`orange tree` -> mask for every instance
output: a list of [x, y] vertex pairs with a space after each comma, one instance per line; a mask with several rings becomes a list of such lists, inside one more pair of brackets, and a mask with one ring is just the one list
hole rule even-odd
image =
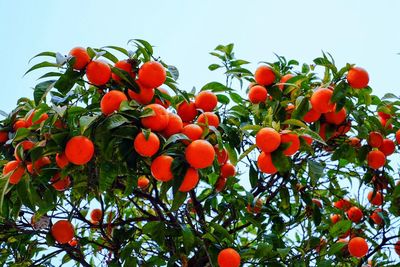
[[145, 40], [131, 40], [135, 45], [134, 52], [113, 45], [99, 49], [76, 47], [67, 56], [51, 52], [41, 53], [34, 58], [46, 57], [50, 59], [34, 65], [28, 72], [42, 68], [53, 69], [40, 77], [41, 82], [34, 87], [33, 99], [19, 98], [16, 108], [0, 122], [0, 165], [3, 171], [0, 181], [0, 212], [1, 264], [9, 266], [53, 266], [72, 261], [82, 266], [104, 265], [113, 266], [327, 266], [361, 266], [365, 264], [383, 266], [395, 265], [400, 248], [398, 228], [400, 211], [400, 186], [396, 185], [397, 175], [392, 156], [400, 139], [398, 113], [399, 97], [388, 93], [381, 99], [371, 93], [368, 74], [364, 69], [348, 64], [342, 68], [337, 68], [330, 54], [324, 54], [307, 65], [278, 56], [278, 62], [262, 62], [253, 73], [244, 67], [249, 62], [235, 58], [232, 44], [219, 46], [211, 53], [219, 62], [208, 67], [212, 71], [224, 70], [223, 82], [209, 82], [199, 90], [185, 91], [177, 88], [178, 70], [153, 55], [153, 47]]

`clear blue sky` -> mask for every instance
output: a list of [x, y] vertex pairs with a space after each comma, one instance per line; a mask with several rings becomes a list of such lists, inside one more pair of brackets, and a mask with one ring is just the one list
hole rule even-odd
[[398, 28], [400, 21], [398, 14], [400, 7], [400, 1], [351, 1], [347, 0], [325, 1], [316, 0], [308, 1], [210, 1], [98, 1], [91, 0], [85, 1], [12, 1], [0, 0], [0, 55], [2, 62], [0, 69], [2, 79], [0, 109], [10, 111], [15, 105], [17, 99], [22, 96], [32, 96], [31, 89], [35, 84], [38, 73], [33, 73], [22, 78], [23, 73], [29, 68], [28, 61], [32, 56], [42, 51], [58, 51], [65, 54], [73, 47], [78, 45], [99, 47], [112, 44], [122, 46], [131, 38], [145, 39], [157, 46], [156, 53], [169, 63], [178, 67], [181, 74], [179, 82], [182, 88], [190, 90], [193, 86], [199, 87], [212, 80], [223, 80], [222, 74], [208, 72], [207, 66], [214, 60], [208, 54], [217, 44], [235, 43], [237, 56], [255, 63], [264, 60], [274, 60], [273, 52], [302, 61], [308, 61], [320, 55], [321, 50], [330, 52], [338, 63], [356, 63], [370, 71], [371, 85], [379, 95], [400, 89], [400, 81], [397, 77], [400, 69], [400, 37]]

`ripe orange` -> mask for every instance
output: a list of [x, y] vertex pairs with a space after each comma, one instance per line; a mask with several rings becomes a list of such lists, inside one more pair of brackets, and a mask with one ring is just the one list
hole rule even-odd
[[166, 73], [165, 69], [161, 63], [155, 61], [149, 62], [151, 61], [144, 63], [140, 68], [138, 73], [140, 82], [146, 87], [151, 88], [155, 88], [160, 86], [165, 82], [166, 78]]
[[331, 102], [332, 94], [333, 96], [333, 91], [327, 88], [320, 88], [313, 92], [310, 101], [313, 109], [318, 112], [321, 113], [326, 113], [331, 111], [335, 109], [334, 108], [335, 104]]
[[397, 144], [400, 144], [400, 129], [396, 131], [395, 136]]
[[54, 189], [58, 191], [63, 191], [67, 189], [70, 185], [71, 184], [71, 180], [70, 180], [69, 176], [61, 177], [60, 173], [56, 173], [50, 180], [50, 182]]
[[58, 167], [62, 169], [66, 167], [69, 163], [68, 159], [65, 154], [66, 153], [57, 153], [55, 159], [56, 159], [56, 163]]
[[258, 158], [257, 164], [260, 170], [264, 173], [270, 174], [274, 174], [278, 171], [277, 170], [273, 164], [272, 160], [271, 155], [270, 153], [261, 152]]
[[236, 172], [235, 166], [234, 166], [230, 163], [226, 163], [221, 166], [221, 177], [222, 177], [226, 178], [235, 176]]
[[294, 133], [288, 132], [283, 132], [281, 135], [281, 142], [282, 144], [286, 143], [290, 143], [290, 146], [283, 151], [284, 155], [289, 156], [290, 156], [294, 154], [299, 150], [300, 146], [300, 141], [298, 135]]
[[15, 122], [13, 126], [14, 131], [16, 131], [21, 128], [26, 128], [28, 127], [26, 121], [23, 119], [19, 119], [16, 121]]
[[215, 145], [214, 148], [217, 158], [218, 163], [222, 165], [226, 163], [229, 158], [227, 150], [224, 148], [221, 149], [223, 150], [219, 150], [218, 145]]
[[359, 138], [355, 137], [351, 137], [347, 140], [349, 140], [350, 145], [357, 148], [361, 147], [361, 140]]
[[201, 91], [195, 98], [195, 104], [197, 109], [200, 109], [204, 111], [202, 112], [213, 111], [216, 106], [217, 106], [218, 102], [217, 96], [212, 92], [210, 91]]
[[193, 168], [188, 168], [181, 184], [178, 190], [182, 192], [187, 192], [191, 190], [196, 187], [199, 181], [199, 174], [197, 170]]
[[338, 125], [342, 124], [345, 120], [347, 115], [346, 110], [347, 109], [343, 108], [337, 112], [335, 110], [331, 112], [325, 113], [324, 116], [327, 122], [333, 124]]
[[365, 69], [358, 67], [354, 67], [349, 70], [346, 79], [347, 77], [347, 81], [352, 88], [359, 89], [363, 88], [367, 86], [368, 86], [369, 81], [369, 77], [368, 73]]
[[200, 169], [210, 167], [213, 163], [215, 157], [215, 153], [214, 148], [208, 141], [204, 140], [196, 140], [194, 141], [188, 145], [185, 151], [185, 157], [187, 161], [193, 168]]
[[134, 148], [136, 152], [140, 155], [144, 157], [151, 157], [156, 154], [159, 149], [160, 145], [160, 141], [157, 135], [151, 132], [148, 137], [147, 140], [145, 136], [141, 131], [135, 138], [134, 143]]
[[378, 148], [382, 145], [383, 141], [383, 137], [381, 133], [377, 132], [370, 132], [368, 138], [368, 143], [371, 147]]
[[75, 61], [73, 65], [73, 68], [77, 70], [81, 70], [84, 69], [91, 60], [91, 59], [85, 48], [81, 47], [74, 47], [69, 53], [69, 55], [75, 58]]
[[379, 150], [385, 154], [385, 156], [387, 156], [392, 155], [395, 151], [395, 143], [390, 139], [383, 139], [383, 141], [380, 147], [379, 146]]
[[308, 123], [316, 122], [320, 118], [321, 114], [321, 113], [316, 111], [316, 110], [312, 108], [304, 115], [303, 120]]
[[259, 149], [265, 152], [272, 152], [276, 150], [280, 145], [281, 141], [281, 135], [275, 130], [273, 128], [265, 127], [258, 131], [256, 135], [256, 144]]
[[8, 132], [6, 131], [0, 131], [0, 144], [3, 143], [7, 142], [8, 140]]
[[120, 91], [116, 90], [112, 90], [105, 94], [102, 98], [100, 104], [101, 110], [103, 114], [108, 115], [114, 112], [114, 111], [118, 111], [120, 106], [123, 101], [127, 101], [128, 99], [124, 93]]
[[68, 242], [69, 245], [74, 247], [78, 245], [78, 240], [74, 238], [72, 240]]
[[394, 248], [396, 253], [399, 255], [400, 255], [400, 241], [397, 241], [395, 244]]
[[152, 161], [151, 166], [151, 171], [152, 175], [156, 180], [164, 182], [170, 181], [173, 177], [173, 174], [171, 170], [173, 159], [171, 156], [165, 155], [160, 155]]
[[38, 159], [34, 162], [33, 163], [33, 171], [39, 174], [42, 168], [46, 166], [51, 164], [51, 160], [46, 156]]
[[[162, 97], [157, 96], [155, 100], [155, 103], [158, 104], [162, 105], [164, 108], [168, 108], [171, 104], [171, 102], [169, 100], [165, 99], [161, 96]], [[162, 88], [157, 88], [155, 89], [163, 93], [164, 94], [169, 95], [169, 93], [166, 89]]]
[[382, 205], [384, 199], [382, 194], [378, 190], [377, 192], [371, 191], [368, 194], [368, 198], [369, 202], [373, 205], [379, 206]]
[[283, 90], [285, 85], [283, 84], [286, 83], [289, 79], [293, 78], [293, 75], [289, 73], [290, 74], [287, 74], [283, 76], [282, 77], [279, 83], [281, 83], [278, 86], [280, 90]]
[[105, 85], [110, 79], [111, 77], [111, 69], [109, 65], [105, 62], [97, 60], [93, 60], [87, 65], [86, 70], [86, 74], [88, 81], [94, 85], [99, 86]]
[[143, 190], [147, 188], [148, 187], [150, 182], [148, 178], [147, 177], [143, 175], [142, 177], [141, 175], [138, 179], [137, 184], [139, 188]]
[[219, 252], [217, 260], [220, 267], [239, 267], [240, 265], [241, 258], [238, 252], [235, 250], [231, 248], [226, 248]]
[[268, 96], [267, 89], [264, 87], [260, 85], [256, 85], [250, 88], [248, 96], [249, 100], [252, 104], [256, 104], [261, 103], [266, 101]]
[[191, 122], [195, 119], [197, 115], [197, 111], [196, 106], [194, 102], [191, 102], [187, 103], [186, 101], [182, 101], [177, 107], [177, 113], [181, 118], [183, 122]]
[[23, 146], [22, 147], [23, 152], [28, 151], [31, 149], [35, 146], [35, 143], [29, 140], [25, 140], [21, 142], [15, 147], [14, 153], [14, 157], [19, 161], [22, 161], [19, 154], [18, 155], [19, 147]]
[[38, 125], [42, 122], [48, 119], [48, 114], [46, 113], [41, 114], [39, 118], [37, 118], [34, 122], [33, 119], [35, 115], [36, 111], [34, 110], [28, 117], [26, 121], [26, 127], [31, 127], [33, 125]]
[[138, 80], [137, 83], [140, 89], [141, 90], [137, 93], [132, 90], [128, 89], [128, 94], [130, 98], [134, 100], [140, 104], [145, 105], [149, 104], [152, 100], [155, 94], [155, 92], [154, 88], [147, 88], [142, 85]]
[[67, 143], [65, 149], [65, 154], [69, 162], [70, 162], [76, 165], [83, 165], [90, 161], [94, 154], [94, 145], [92, 141], [88, 138], [84, 136], [75, 136], [70, 139]]
[[215, 188], [216, 192], [220, 192], [224, 190], [227, 180], [227, 178], [219, 177], [216, 183], [215, 184]]
[[363, 216], [363, 212], [358, 207], [354, 206], [347, 210], [347, 212], [346, 213], [349, 219], [350, 220], [356, 223], [357, 223], [361, 221]]
[[350, 240], [348, 244], [348, 250], [350, 254], [350, 255], [355, 257], [360, 258], [364, 256], [368, 253], [368, 245], [364, 238], [359, 237], [355, 237], [351, 239]]
[[313, 138], [308, 135], [301, 135], [300, 137], [310, 146], [312, 145], [313, 139]]
[[269, 66], [263, 65], [261, 66], [260, 66], [256, 69], [254, 77], [256, 82], [260, 85], [268, 86], [272, 84], [275, 80], [275, 74], [272, 69]]
[[383, 221], [382, 217], [378, 214], [382, 212], [382, 209], [375, 209], [373, 213], [370, 216], [371, 220], [376, 224], [378, 224], [378, 225], [383, 223]]
[[9, 183], [11, 184], [15, 184], [19, 183], [19, 182], [24, 174], [25, 174], [25, 170], [21, 162], [16, 160], [12, 161], [10, 161], [4, 165], [3, 170], [3, 175], [5, 175], [11, 172], [12, 172], [11, 176], [9, 178]]
[[209, 112], [205, 112], [201, 114], [200, 114], [197, 120], [197, 123], [201, 125], [200, 126], [208, 125], [209, 126], [213, 126], [217, 128], [218, 127], [220, 122], [218, 117], [215, 113]]
[[180, 117], [177, 115], [173, 113], [169, 112], [168, 114], [169, 118], [168, 124], [166, 128], [162, 131], [162, 135], [168, 138], [174, 134], [176, 134], [182, 132], [183, 127], [183, 123]]
[[72, 240], [74, 236], [74, 228], [72, 224], [69, 221], [65, 220], [59, 220], [53, 225], [51, 229], [51, 233], [54, 238], [57, 242], [61, 244], [65, 244]]
[[162, 106], [158, 104], [148, 104], [144, 109], [144, 110], [148, 109], [152, 109], [154, 113], [153, 115], [142, 118], [141, 121], [142, 125], [146, 128], [148, 128], [152, 130], [153, 131], [161, 131], [165, 129], [168, 125], [169, 119], [168, 111]]
[[196, 140], [200, 139], [203, 133], [203, 130], [199, 125], [195, 124], [189, 124], [185, 126], [184, 126], [182, 130], [182, 134], [186, 135], [189, 139], [193, 141]]
[[97, 208], [98, 209], [93, 209], [90, 214], [90, 217], [92, 221], [96, 222], [100, 222], [102, 220], [102, 216], [103, 216], [102, 210]]
[[[136, 75], [134, 71], [133, 72], [132, 64], [129, 63], [128, 60], [122, 60], [115, 63], [114, 67], [127, 72], [133, 80], [134, 78], [135, 80]], [[120, 83], [122, 78], [117, 75], [118, 74], [112, 73], [112, 79], [119, 83], [119, 81]]]
[[378, 169], [384, 166], [386, 162], [386, 157], [383, 152], [382, 152], [378, 150], [373, 150], [375, 151], [370, 151], [367, 156], [367, 158], [368, 166], [373, 169]]
[[352, 205], [349, 200], [345, 199], [341, 199], [335, 202], [334, 203], [334, 207], [335, 207], [341, 210], [346, 211], [350, 208], [351, 208], [351, 204]]
[[339, 221], [341, 220], [341, 215], [337, 214], [332, 214], [330, 217], [332, 223], [335, 224]]
[[393, 129], [393, 125], [390, 123], [388, 123], [388, 119], [387, 119], [380, 117], [379, 116], [379, 120], [383, 128], [384, 127], [385, 129], [389, 129], [389, 130]]

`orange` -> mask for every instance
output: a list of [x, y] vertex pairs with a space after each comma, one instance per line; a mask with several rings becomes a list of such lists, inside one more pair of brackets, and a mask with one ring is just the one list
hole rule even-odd
[[272, 160], [271, 155], [270, 153], [261, 152], [258, 158], [257, 164], [260, 170], [264, 173], [270, 174], [274, 174], [278, 171], [277, 170], [273, 164]]
[[48, 114], [44, 113], [39, 116], [34, 122], [33, 119], [35, 115], [36, 111], [34, 110], [29, 116], [26, 121], [26, 125], [27, 127], [31, 127], [33, 125], [38, 125], [42, 122], [48, 119]]
[[11, 172], [12, 172], [11, 176], [9, 178], [9, 183], [11, 184], [15, 184], [19, 183], [19, 182], [24, 174], [25, 174], [25, 170], [21, 162], [16, 160], [12, 161], [10, 161], [4, 165], [3, 170], [3, 175], [5, 175]]
[[317, 112], [322, 113], [326, 113], [331, 111], [335, 109], [334, 108], [335, 104], [331, 102], [332, 94], [333, 96], [333, 91], [327, 88], [320, 88], [313, 92], [310, 101], [313, 109]]
[[147, 188], [148, 187], [150, 182], [148, 178], [145, 176], [140, 176], [138, 179], [137, 184], [139, 188], [143, 190]]
[[8, 132], [6, 131], [0, 131], [0, 143], [4, 143], [8, 141]]
[[72, 240], [74, 236], [74, 228], [72, 224], [69, 221], [65, 220], [58, 220], [51, 228], [51, 233], [54, 238], [57, 242], [61, 244], [65, 244]]
[[16, 131], [21, 128], [26, 128], [28, 127], [26, 121], [23, 119], [19, 119], [16, 121], [15, 122], [13, 126], [14, 131]]
[[313, 198], [312, 201], [314, 204], [320, 208], [322, 208], [322, 204], [320, 200], [318, 199]]
[[387, 156], [392, 155], [395, 151], [395, 143], [390, 139], [383, 139], [383, 141], [380, 147], [379, 146], [379, 150], [385, 154], [385, 156]]
[[286, 143], [290, 143], [290, 146], [283, 151], [284, 155], [289, 156], [293, 155], [294, 154], [299, 150], [300, 146], [300, 141], [298, 135], [294, 133], [289, 132], [285, 132], [281, 134], [281, 142], [282, 144]]
[[350, 240], [348, 244], [348, 250], [350, 254], [350, 255], [355, 257], [360, 258], [364, 256], [368, 253], [368, 245], [364, 238], [359, 237], [355, 237], [351, 239]]
[[[168, 108], [171, 104], [172, 103], [168, 100], [163, 98], [163, 96], [158, 96], [158, 94], [155, 100], [155, 103], [158, 104], [162, 105], [164, 108]], [[169, 93], [166, 89], [162, 88], [157, 88], [155, 89], [162, 93], [168, 95], [169, 95]]]
[[379, 192], [370, 191], [368, 194], [368, 199], [371, 204], [374, 205], [378, 206], [382, 205], [384, 199], [382, 193], [378, 191]]
[[62, 177], [61, 178], [60, 173], [56, 173], [50, 180], [50, 182], [54, 189], [58, 191], [63, 191], [67, 189], [70, 185], [71, 184], [71, 180], [70, 180], [69, 176]]
[[217, 106], [218, 102], [217, 96], [212, 92], [210, 91], [201, 91], [195, 98], [195, 104], [197, 109], [203, 110], [204, 111], [202, 112], [213, 111], [216, 106]]
[[395, 136], [395, 137], [397, 144], [400, 144], [400, 129], [396, 131]]
[[150, 62], [151, 61], [144, 63], [140, 68], [138, 73], [140, 82], [146, 87], [151, 88], [155, 88], [160, 86], [165, 82], [166, 78], [166, 72], [164, 67], [158, 62], [154, 61]]
[[393, 129], [393, 125], [390, 123], [388, 123], [388, 119], [387, 119], [380, 117], [379, 116], [379, 120], [383, 128], [384, 127], [385, 129], [389, 129], [389, 130]]
[[378, 169], [384, 166], [386, 162], [386, 157], [383, 152], [382, 152], [378, 150], [373, 150], [375, 151], [370, 151], [367, 156], [367, 158], [368, 166], [373, 169]]
[[179, 188], [179, 191], [183, 192], [187, 192], [191, 190], [196, 187], [199, 181], [199, 174], [197, 170], [193, 168], [188, 168], [181, 184]]
[[370, 132], [368, 138], [368, 144], [372, 147], [378, 148], [382, 145], [383, 141], [383, 137], [381, 133], [377, 132]]
[[226, 178], [235, 176], [236, 172], [235, 166], [234, 166], [230, 163], [226, 163], [221, 166], [221, 177], [222, 177]]
[[272, 152], [276, 150], [280, 145], [281, 141], [281, 136], [277, 131], [272, 128], [268, 127], [265, 127], [258, 131], [256, 135], [256, 144], [259, 149], [265, 152]]
[[56, 159], [56, 163], [58, 167], [62, 169], [66, 167], [69, 163], [68, 159], [65, 154], [66, 153], [57, 153], [55, 159]]
[[387, 120], [391, 118], [392, 115], [381, 111], [379, 111], [377, 112], [379, 117], [383, 117], [382, 118]]
[[33, 171], [39, 174], [42, 168], [46, 166], [51, 164], [51, 160], [46, 156], [38, 159], [34, 162], [33, 163]]
[[124, 93], [120, 91], [116, 90], [112, 90], [105, 94], [102, 98], [100, 104], [101, 110], [104, 115], [108, 115], [114, 112], [114, 111], [118, 111], [120, 106], [123, 101], [127, 101], [128, 99]]
[[[134, 78], [135, 80], [136, 75], [134, 71], [133, 72], [132, 64], [129, 63], [128, 60], [122, 60], [115, 63], [114, 67], [127, 72], [133, 80]], [[119, 83], [119, 81], [120, 83], [122, 78], [117, 75], [118, 74], [112, 73], [111, 78], [112, 76], [112, 79]]]
[[132, 90], [128, 89], [128, 94], [130, 98], [134, 100], [140, 104], [145, 105], [149, 104], [152, 100], [155, 94], [155, 92], [154, 88], [147, 88], [142, 85], [139, 81], [137, 81], [140, 91], [137, 93]]
[[218, 127], [220, 122], [218, 117], [215, 113], [209, 112], [205, 112], [201, 114], [200, 114], [197, 120], [197, 123], [201, 125], [200, 126], [208, 125], [209, 126], [213, 126], [217, 128]]
[[146, 128], [148, 128], [152, 130], [153, 131], [161, 131], [165, 129], [168, 125], [169, 117], [167, 110], [162, 106], [158, 104], [148, 104], [144, 109], [144, 110], [148, 109], [152, 109], [154, 113], [154, 114], [150, 116], [144, 117], [141, 120], [142, 125]]
[[194, 102], [189, 102], [188, 104], [186, 101], [182, 101], [177, 107], [177, 114], [181, 117], [182, 121], [187, 122], [191, 122], [195, 119], [197, 115], [197, 111], [196, 106]]
[[312, 108], [304, 115], [303, 120], [308, 123], [316, 122], [320, 118], [321, 114], [321, 113], [316, 111], [316, 110]]
[[358, 67], [352, 67], [348, 72], [347, 77], [347, 81], [352, 88], [359, 89], [363, 88], [367, 86], [368, 86], [369, 81], [369, 77], [368, 73], [365, 69]]
[[215, 145], [214, 148], [215, 152], [217, 157], [218, 163], [222, 165], [226, 163], [229, 157], [228, 156], [227, 150], [224, 148], [221, 149], [223, 150], [219, 150], [218, 145]]
[[349, 200], [345, 199], [341, 199], [335, 202], [334, 203], [334, 207], [335, 207], [341, 210], [346, 211], [350, 208], [351, 208], [351, 204]]
[[227, 180], [227, 178], [219, 177], [216, 183], [215, 184], [215, 188], [216, 192], [220, 192], [224, 190]]
[[278, 86], [280, 90], [283, 90], [285, 85], [284, 85], [289, 79], [293, 78], [293, 75], [291, 74], [287, 74], [283, 76], [282, 76]]
[[92, 221], [96, 222], [100, 222], [102, 220], [102, 216], [103, 216], [102, 210], [97, 208], [98, 209], [93, 209], [90, 214], [90, 217]]
[[346, 212], [349, 219], [350, 220], [356, 223], [360, 222], [361, 221], [363, 216], [363, 212], [358, 207], [354, 206], [353, 206]]
[[350, 137], [349, 140], [350, 145], [354, 147], [358, 147], [357, 148], [361, 147], [361, 140], [359, 138], [355, 137]]
[[73, 238], [72, 240], [68, 242], [69, 245], [74, 247], [78, 245], [78, 243], [77, 239]]
[[226, 248], [219, 252], [217, 260], [220, 267], [238, 267], [240, 266], [241, 258], [238, 252], [235, 250], [231, 248]]
[[170, 112], [168, 115], [169, 119], [167, 127], [162, 131], [162, 135], [168, 138], [174, 134], [180, 133], [182, 131], [183, 127], [183, 123], [181, 119], [178, 115], [175, 114]]
[[196, 140], [200, 139], [203, 133], [203, 130], [199, 125], [195, 124], [189, 124], [185, 126], [184, 126], [182, 130], [182, 134], [186, 135], [189, 139], [193, 141]]
[[214, 148], [208, 141], [204, 140], [196, 140], [194, 141], [188, 145], [185, 151], [185, 157], [187, 161], [193, 168], [200, 169], [210, 167], [213, 163], [215, 157], [215, 153]]
[[337, 112], [335, 110], [331, 112], [325, 113], [324, 116], [327, 122], [333, 124], [338, 125], [342, 124], [345, 120], [347, 115], [346, 110], [347, 109], [343, 108]]
[[173, 177], [173, 174], [171, 170], [173, 159], [171, 156], [165, 155], [160, 155], [152, 161], [151, 166], [151, 171], [152, 175], [156, 180], [164, 182], [170, 181]]
[[371, 220], [376, 224], [378, 224], [378, 225], [383, 223], [383, 219], [382, 218], [379, 214], [380, 213], [382, 213], [382, 209], [375, 209], [373, 213], [370, 216]]
[[84, 136], [75, 136], [70, 139], [67, 143], [65, 149], [65, 154], [69, 162], [70, 162], [76, 165], [83, 165], [90, 161], [92, 158], [94, 154], [94, 145], [92, 141], [88, 138]]
[[26, 151], [28, 151], [34, 147], [35, 143], [29, 140], [25, 140], [21, 142], [15, 147], [14, 154], [14, 158], [15, 156], [16, 160], [22, 161], [22, 160], [18, 154], [17, 152], [19, 151], [19, 147], [22, 146], [22, 150], [25, 152]]
[[310, 146], [312, 145], [313, 139], [313, 138], [308, 135], [301, 135], [301, 138]]
[[396, 253], [399, 255], [400, 255], [400, 241], [397, 241], [395, 244], [394, 248]]
[[263, 65], [261, 66], [260, 66], [256, 69], [254, 77], [257, 84], [267, 86], [272, 85], [275, 80], [275, 73], [269, 66]]
[[334, 214], [330, 216], [331, 221], [334, 225], [335, 224], [339, 221], [341, 220], [341, 215], [337, 214]]
[[87, 65], [86, 70], [86, 74], [88, 81], [94, 85], [99, 86], [105, 85], [110, 79], [111, 77], [111, 69], [109, 65], [105, 62], [97, 60], [93, 60]]
[[334, 132], [333, 137], [337, 137], [341, 135], [343, 135], [350, 131], [351, 129], [351, 121], [349, 120], [338, 126], [336, 131]]
[[74, 47], [69, 53], [69, 55], [75, 58], [75, 61], [72, 67], [77, 70], [81, 70], [84, 69], [91, 60], [91, 59], [85, 48], [81, 47]]
[[136, 152], [140, 155], [144, 157], [151, 157], [156, 154], [160, 147], [160, 141], [157, 135], [152, 133], [151, 131], [147, 139], [145, 136], [141, 131], [135, 138], [134, 143], [134, 148]]
[[248, 96], [249, 100], [252, 104], [256, 104], [261, 103], [266, 101], [268, 96], [267, 89], [264, 87], [260, 85], [256, 85], [250, 88]]

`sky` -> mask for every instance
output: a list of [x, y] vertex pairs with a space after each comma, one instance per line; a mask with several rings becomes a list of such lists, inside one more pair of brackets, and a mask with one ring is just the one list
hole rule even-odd
[[81, 1], [76, 0], [62, 1], [47, 0], [37, 1], [22, 0], [18, 1], [0, 0], [0, 57], [2, 61], [0, 65], [1, 88], [0, 109], [9, 112], [15, 107], [18, 98], [27, 96], [33, 98], [32, 91], [40, 74], [33, 72], [23, 77], [24, 72], [35, 63], [40, 61], [28, 62], [31, 57], [43, 51], [53, 51], [67, 54], [70, 49], [76, 46], [102, 47], [108, 45], [114, 45], [134, 49], [126, 45], [127, 41], [134, 38], [145, 39], [155, 46], [155, 54], [171, 65], [175, 65], [180, 71], [179, 85], [181, 89], [191, 90], [194, 85], [198, 89], [210, 81], [224, 82], [224, 76], [219, 72], [210, 72], [207, 68], [209, 64], [217, 62], [209, 53], [219, 44], [235, 43], [236, 57], [253, 62], [249, 67], [253, 72], [259, 61], [275, 61], [274, 53], [290, 58], [309, 63], [324, 51], [331, 53], [338, 64], [353, 63], [366, 69], [370, 76], [370, 85], [379, 97], [388, 92], [395, 93], [400, 91], [399, 71], [400, 67], [400, 36], [399, 32], [400, 18], [400, 1], [337, 0], [333, 1], [309, 0], [272, 1], [252, 0], [248, 1], [230, 0], [220, 0], [186, 1], [182, 0], [158, 1], [153, 0], [139, 1], [118, 0], [114, 1], [91, 0]]

